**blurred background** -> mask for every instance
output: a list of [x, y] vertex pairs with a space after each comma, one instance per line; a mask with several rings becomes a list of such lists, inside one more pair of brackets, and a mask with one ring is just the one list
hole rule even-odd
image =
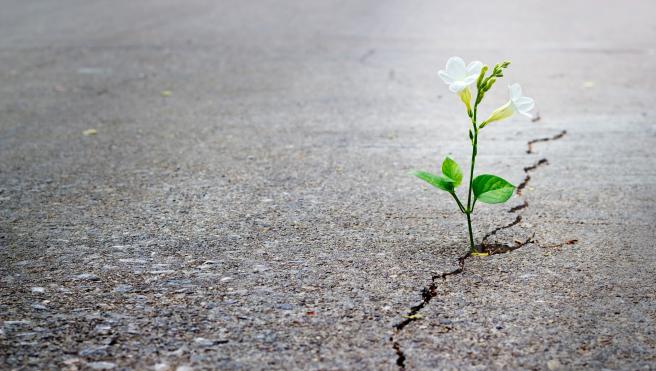
[[[442, 311], [400, 337], [409, 368], [517, 367], [548, 368], [638, 368], [655, 362], [653, 247], [656, 190], [654, 100], [656, 44], [655, 2], [649, 1], [151, 1], [0, 1], [0, 322], [0, 360], [5, 368], [159, 367], [278, 368], [395, 368], [399, 359], [389, 340], [400, 315], [416, 304], [432, 275], [449, 269], [467, 245], [464, 220], [450, 200], [406, 175], [410, 169], [434, 170], [447, 153], [464, 167], [468, 164], [467, 118], [461, 104], [436, 74], [453, 55], [493, 65], [507, 59], [513, 63], [481, 107], [483, 117], [508, 99], [506, 85], [517, 81], [537, 103], [533, 121], [518, 116], [489, 126], [481, 139], [478, 171], [496, 173], [517, 185], [527, 176], [522, 169], [546, 157], [550, 163], [533, 176], [524, 196], [514, 198], [511, 206], [528, 201], [523, 221], [504, 238], [509, 241], [535, 235], [534, 254], [513, 254], [506, 268], [481, 264], [475, 277], [493, 277], [505, 268], [516, 289], [499, 299], [469, 287], [468, 306], [494, 317], [489, 319], [454, 309], [449, 320], [460, 324], [449, 338], [432, 338], [444, 319]], [[505, 208], [481, 207], [474, 223], [478, 237], [515, 219]], [[508, 312], [513, 298], [527, 298], [511, 307], [526, 321], [505, 332], [490, 324]], [[577, 247], [545, 256], [541, 248], [577, 239]], [[534, 153], [526, 154], [527, 141], [553, 137], [565, 131], [562, 139], [536, 144]], [[489, 341], [472, 344], [471, 332]]]

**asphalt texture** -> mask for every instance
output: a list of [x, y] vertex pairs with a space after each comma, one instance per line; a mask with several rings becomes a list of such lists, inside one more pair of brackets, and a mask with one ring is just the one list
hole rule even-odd
[[[12, 1], [0, 3], [0, 369], [389, 369], [656, 369], [656, 168], [655, 164], [656, 4], [646, 1], [383, 2], [379, 1], [271, 2], [213, 1]], [[473, 229], [478, 240], [512, 247], [488, 257], [463, 257], [468, 247], [465, 220], [450, 198], [407, 174], [412, 169], [434, 170], [447, 153], [464, 167], [469, 163], [468, 121], [461, 104], [436, 75], [452, 55], [491, 64], [508, 59], [514, 63], [480, 108], [486, 114], [507, 99], [506, 85], [517, 81], [538, 104], [535, 121], [517, 117], [490, 125], [482, 131], [476, 173], [495, 173], [523, 187], [506, 205], [477, 205]]]

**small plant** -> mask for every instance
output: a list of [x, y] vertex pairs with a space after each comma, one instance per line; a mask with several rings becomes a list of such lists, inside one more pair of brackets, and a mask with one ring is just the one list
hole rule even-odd
[[[463, 172], [457, 163], [451, 158], [447, 156], [442, 163], [441, 168], [442, 175], [438, 175], [423, 171], [417, 171], [413, 174], [433, 186], [448, 193], [452, 196], [461, 212], [466, 216], [467, 221], [471, 253], [475, 255], [487, 255], [477, 251], [472, 230], [471, 216], [477, 201], [490, 204], [504, 203], [511, 197], [516, 187], [507, 181], [497, 176], [489, 174], [482, 174], [474, 177], [474, 171], [480, 130], [486, 127], [490, 123], [508, 118], [516, 112], [531, 117], [529, 112], [534, 106], [533, 99], [523, 96], [520, 85], [515, 83], [509, 86], [510, 98], [508, 102], [492, 112], [490, 116], [479, 124], [478, 119], [478, 108], [486, 94], [499, 78], [503, 77], [503, 72], [511, 63], [507, 61], [496, 64], [488, 74], [489, 67], [478, 61], [471, 62], [468, 66], [460, 57], [452, 57], [447, 62], [445, 70], [440, 70], [438, 74], [443, 81], [449, 85], [449, 90], [458, 95], [465, 106], [472, 125], [469, 131], [469, 138], [472, 146], [467, 203], [463, 204], [456, 193], [456, 189], [463, 183]], [[472, 107], [472, 94], [469, 87], [476, 83], [476, 96]]]

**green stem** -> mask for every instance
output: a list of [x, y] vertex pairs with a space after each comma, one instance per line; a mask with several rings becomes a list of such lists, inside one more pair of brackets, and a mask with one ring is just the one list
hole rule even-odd
[[475, 247], [474, 243], [472, 227], [471, 220], [471, 214], [472, 213], [468, 212], [466, 214], [468, 226], [468, 229], [470, 241], [471, 252], [477, 252], [477, 250]]
[[472, 121], [474, 132], [474, 137], [472, 143], [472, 152], [470, 169], [469, 186], [467, 201], [466, 215], [467, 219], [470, 244], [471, 252], [475, 252], [477, 251], [474, 240], [471, 221], [471, 214], [473, 211], [473, 207], [475, 203], [475, 199], [472, 204], [472, 191], [473, 177], [477, 152], [478, 126], [477, 128], [476, 119], [478, 100], [475, 105], [473, 114]]
[[454, 199], [457, 203], [461, 212], [466, 213], [466, 210], [457, 196], [454, 191], [450, 192]]

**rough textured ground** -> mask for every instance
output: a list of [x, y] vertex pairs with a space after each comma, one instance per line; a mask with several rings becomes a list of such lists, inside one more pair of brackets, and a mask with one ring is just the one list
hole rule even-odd
[[[653, 250], [656, 233], [655, 98], [656, 6], [646, 1], [530, 1], [441, 3], [360, 1], [298, 2], [185, 1], [97, 2], [71, 0], [55, 2], [2, 1], [0, 16], [0, 350], [0, 369], [385, 369], [410, 368], [653, 369], [656, 364], [656, 259]], [[517, 184], [531, 176], [522, 193], [505, 206], [481, 206], [474, 220], [477, 237], [521, 219], [488, 239], [502, 243], [532, 240], [511, 253], [465, 259], [460, 273], [458, 259], [466, 250], [465, 222], [450, 200], [406, 174], [412, 168], [435, 169], [438, 159], [449, 153], [463, 165], [468, 162], [466, 121], [459, 103], [435, 75], [452, 54], [493, 63], [507, 58], [515, 62], [482, 110], [487, 113], [506, 98], [505, 83], [521, 81], [527, 95], [536, 98], [540, 120], [532, 122], [516, 118], [487, 127], [482, 133], [478, 170], [497, 173]], [[527, 141], [559, 135], [558, 139], [535, 143], [527, 154]], [[418, 305], [414, 319], [402, 318]], [[529, 207], [507, 212], [526, 201]], [[521, 171], [546, 158], [537, 168]]]

